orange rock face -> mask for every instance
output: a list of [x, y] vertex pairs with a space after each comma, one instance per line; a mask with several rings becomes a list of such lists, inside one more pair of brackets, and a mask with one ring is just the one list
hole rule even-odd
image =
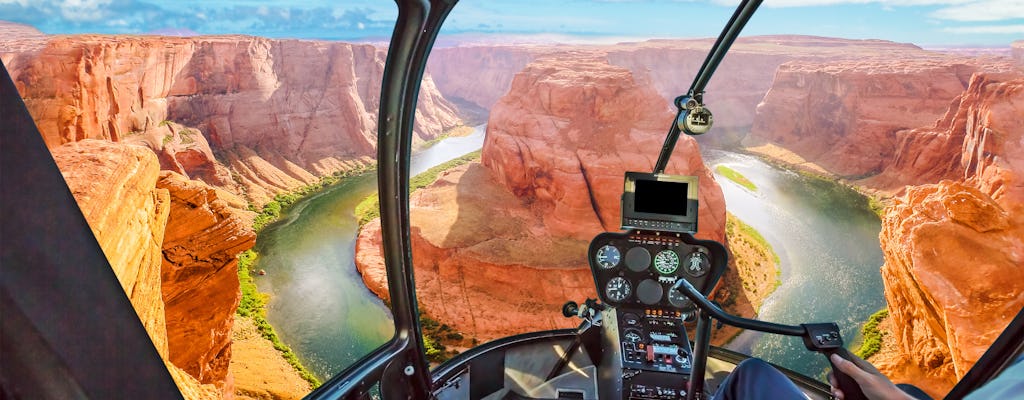
[[937, 395], [944, 395], [974, 364], [1024, 305], [1024, 275], [1020, 274], [1022, 239], [1024, 235], [1024, 216], [1020, 213], [1010, 213], [982, 191], [972, 186], [951, 181], [912, 187], [887, 210], [880, 236], [885, 258], [882, 274], [885, 282], [885, 293], [894, 329], [893, 335], [900, 352], [896, 359], [879, 367], [896, 382], [924, 375], [926, 379], [913, 379], [914, 383]]
[[[652, 171], [669, 125], [674, 119], [669, 107], [651, 86], [635, 82], [631, 72], [598, 59], [572, 59], [575, 55], [570, 54], [535, 62], [518, 74], [508, 95], [501, 99], [492, 110], [481, 160], [509, 190], [541, 212], [546, 227], [555, 234], [589, 240], [597, 232], [618, 229], [620, 222], [619, 210], [624, 171]], [[700, 230], [696, 236], [720, 241], [724, 240], [724, 199], [714, 177], [704, 166], [695, 141], [688, 137], [682, 137], [665, 172], [700, 176]]]
[[[183, 38], [114, 36], [73, 36], [51, 38], [42, 49], [29, 50], [15, 42], [0, 43], [0, 50], [16, 84], [49, 147], [90, 137], [118, 141], [141, 135], [157, 135], [154, 151], [166, 150], [167, 138], [182, 145], [175, 132], [167, 132], [165, 121], [174, 121], [196, 132], [209, 145], [195, 146], [195, 152], [180, 148], [160, 160], [164, 166], [239, 194], [244, 193], [260, 205], [277, 193], [313, 182], [320, 176], [369, 164], [375, 151], [376, 121], [384, 53], [372, 46], [330, 42], [279, 40], [237, 36]], [[415, 129], [418, 137], [427, 140], [460, 123], [451, 105], [439, 95], [428, 75], [423, 82]], [[210, 150], [224, 156], [223, 166], [208, 157]]]
[[[665, 102], [650, 86], [636, 82], [629, 71], [588, 55], [568, 54], [536, 61], [515, 77], [510, 93], [499, 101], [492, 110], [481, 163], [473, 163], [444, 174], [434, 184], [413, 194], [411, 201], [412, 240], [419, 304], [432, 316], [478, 339], [489, 339], [523, 332], [574, 326], [578, 322], [561, 316], [560, 307], [566, 301], [597, 297], [586, 261], [586, 248], [595, 234], [619, 228], [619, 202], [625, 170], [651, 171], [667, 126], [674, 119]], [[701, 237], [724, 240], [725, 208], [721, 190], [702, 162], [692, 137], [681, 138], [668, 172], [701, 176]], [[388, 296], [380, 247], [378, 221], [365, 225], [356, 244], [357, 265], [369, 287], [380, 296]]]
[[159, 165], [151, 152], [141, 147], [120, 145], [104, 141], [87, 140], [58, 147], [52, 150], [52, 154], [84, 216], [89, 223], [114, 272], [132, 303], [159, 353], [166, 358], [168, 353], [164, 303], [161, 298], [161, 246], [170, 209], [170, 197], [166, 190], [155, 188], [159, 174]]
[[170, 193], [171, 207], [163, 242], [162, 295], [167, 308], [167, 329], [170, 360], [203, 383], [214, 383], [228, 393], [233, 393], [228, 374], [233, 317], [240, 298], [236, 254], [255, 245], [255, 234], [251, 228], [251, 222], [237, 216], [226, 203], [218, 199], [214, 190], [200, 182], [189, 180], [173, 172], [162, 172], [156, 186]]
[[931, 125], [947, 110], [951, 101], [963, 92], [973, 73], [981, 71], [1008, 71], [1014, 68], [1005, 62], [995, 60], [981, 66], [977, 60], [934, 54], [925, 54], [907, 58], [817, 63], [807, 62], [793, 62], [782, 65], [776, 74], [771, 88], [758, 108], [751, 136], [780, 145], [842, 177], [855, 180], [875, 175], [881, 172], [894, 157], [900, 131]]
[[1024, 275], [1020, 274], [1024, 233], [1024, 163], [1019, 153], [1024, 132], [1024, 79], [1005, 75], [974, 75], [967, 90], [955, 100], [946, 115], [932, 127], [911, 130], [901, 136], [894, 163], [882, 175], [869, 181], [882, 187], [942, 180], [939, 184], [912, 185], [886, 210], [880, 239], [886, 260], [882, 271], [897, 352], [879, 367], [895, 380], [910, 380], [937, 396], [943, 395], [968, 371], [1024, 305]]
[[[202, 236], [202, 231], [168, 232], [168, 222], [180, 219], [181, 208], [189, 208], [191, 204], [182, 204], [177, 189], [157, 188], [157, 182], [161, 179], [158, 161], [152, 152], [145, 148], [99, 140], [84, 140], [53, 148], [52, 153], [94, 234], [160, 355], [164, 358], [172, 377], [187, 399], [232, 398], [230, 378], [223, 376], [201, 382], [194, 377], [199, 375], [182, 370], [188, 360], [171, 362], [181, 351], [181, 338], [174, 321], [185, 312], [179, 303], [164, 303], [164, 292], [185, 286], [204, 286], [195, 279], [206, 277], [196, 275], [172, 283], [162, 277], [168, 255], [163, 248], [165, 234]], [[204, 296], [197, 300], [222, 307], [233, 307], [238, 285], [234, 270], [210, 281], [224, 281], [226, 277], [234, 277], [234, 292], [229, 289], [230, 301], [223, 301], [215, 294], [197, 293]], [[221, 326], [201, 319], [192, 323], [199, 332], [212, 332]], [[246, 235], [246, 230], [231, 232], [225, 230], [217, 233], [233, 237]], [[225, 240], [221, 237], [205, 237], [216, 244]], [[202, 186], [199, 182], [190, 181], [185, 185]]]

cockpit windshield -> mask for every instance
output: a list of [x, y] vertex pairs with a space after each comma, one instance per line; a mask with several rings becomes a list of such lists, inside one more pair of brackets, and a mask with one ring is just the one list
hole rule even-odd
[[[683, 280], [730, 315], [790, 325], [835, 321], [848, 348], [897, 382], [911, 382], [938, 399], [950, 391], [1024, 306], [1024, 274], [1019, 274], [1024, 234], [1024, 161], [1020, 161], [1024, 91], [1024, 8], [993, 0], [958, 2], [769, 1], [754, 15], [698, 96], [687, 92], [736, 4], [728, 1], [641, 1], [497, 2], [465, 0], [454, 7], [430, 52], [415, 109], [409, 189], [409, 242], [425, 355], [433, 368], [489, 342], [534, 332], [582, 329], [579, 323], [616, 332], [605, 344], [621, 354], [617, 369], [689, 374], [698, 308], [675, 288]], [[153, 343], [188, 398], [300, 398], [397, 337], [389, 290], [376, 170], [391, 160], [377, 160], [387, 48], [399, 15], [394, 4], [374, 1], [253, 5], [245, 1], [153, 3], [142, 1], [0, 3], [0, 57]], [[801, 339], [719, 325], [710, 329], [710, 346], [768, 361], [827, 387], [828, 359], [808, 351]], [[658, 155], [670, 129], [688, 131], [677, 142], [661, 172]], [[542, 387], [544, 380], [524, 373], [516, 387]]]

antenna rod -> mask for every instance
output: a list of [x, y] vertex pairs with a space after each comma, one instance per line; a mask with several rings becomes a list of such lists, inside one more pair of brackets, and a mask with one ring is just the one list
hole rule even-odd
[[670, 127], [654, 169], [654, 173], [663, 173], [681, 132], [679, 124], [690, 110], [685, 105], [695, 99], [695, 104], [701, 107], [703, 106], [703, 92], [708, 82], [720, 63], [743, 28], [757, 9], [763, 0], [743, 0], [737, 8], [727, 24], [717, 39], [694, 80], [687, 94], [676, 98], [674, 102], [678, 112]]

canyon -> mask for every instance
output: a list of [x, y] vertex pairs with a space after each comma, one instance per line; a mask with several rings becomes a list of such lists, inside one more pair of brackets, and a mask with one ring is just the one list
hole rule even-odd
[[[566, 299], [596, 298], [585, 251], [594, 232], [618, 229], [618, 200], [623, 183], [622, 170], [651, 170], [663, 139], [662, 124], [673, 117], [665, 102], [650, 85], [636, 80], [629, 70], [611, 65], [601, 58], [541, 57], [516, 74], [508, 94], [498, 100], [491, 110], [481, 161], [444, 173], [434, 184], [413, 194], [410, 204], [419, 304], [428, 314], [481, 341], [518, 333], [574, 326], [577, 322], [563, 317], [559, 310]], [[695, 140], [685, 136], [679, 142], [667, 172], [700, 176], [702, 225], [697, 237], [724, 241], [725, 205], [720, 188], [702, 161]], [[364, 226], [356, 245], [356, 265], [370, 289], [384, 298], [388, 295], [381, 256], [379, 221]], [[623, 132], [628, 132], [629, 146], [620, 146]]]
[[[46, 36], [25, 27], [3, 25], [0, 55], [154, 344], [187, 398], [232, 398], [234, 382], [227, 366], [238, 287], [235, 254], [253, 245], [252, 213], [241, 210], [330, 175], [373, 165], [383, 50], [369, 45], [245, 37]], [[681, 138], [668, 172], [701, 176], [701, 238], [725, 241], [725, 203], [714, 179], [699, 157], [698, 145], [777, 146], [817, 166], [820, 171], [891, 198], [882, 218], [883, 275], [896, 351], [879, 358], [879, 367], [896, 380], [912, 381], [934, 394], [943, 394], [973, 364], [1024, 302], [1019, 274], [1024, 198], [1020, 181], [1024, 42], [1013, 43], [1013, 58], [967, 57], [929, 52], [908, 44], [795, 36], [765, 36], [739, 39], [708, 88], [706, 100], [716, 116], [716, 130], [702, 138]], [[459, 103], [490, 111], [482, 160], [447, 172], [412, 197], [413, 253], [421, 305], [430, 315], [482, 340], [530, 330], [574, 326], [557, 312], [564, 300], [595, 297], [584, 254], [593, 231], [616, 230], [623, 170], [650, 170], [672, 115], [669, 100], [685, 92], [710, 40], [656, 40], [568, 49], [555, 45], [451, 47], [434, 50], [422, 88], [415, 125], [416, 142], [431, 140], [462, 123]], [[386, 298], [377, 222], [370, 222], [359, 235], [356, 262], [369, 289]]]

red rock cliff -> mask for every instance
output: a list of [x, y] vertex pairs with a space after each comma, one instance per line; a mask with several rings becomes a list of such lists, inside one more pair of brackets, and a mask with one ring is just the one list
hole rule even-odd
[[1019, 267], [1024, 264], [1024, 180], [1024, 160], [1019, 153], [1024, 131], [1024, 78], [978, 75], [971, 78], [969, 88], [955, 101], [946, 116], [933, 127], [912, 130], [903, 137], [896, 162], [883, 176], [891, 181], [946, 179], [939, 183], [911, 187], [886, 210], [880, 239], [886, 260], [882, 270], [897, 351], [881, 364], [882, 370], [897, 380], [911, 380], [937, 395], [943, 395], [965, 374], [1024, 305], [1024, 278]]
[[[436, 183], [412, 195], [413, 255], [421, 306], [432, 316], [476, 338], [489, 339], [522, 332], [573, 326], [575, 322], [561, 317], [560, 308], [565, 301], [596, 296], [585, 255], [589, 240], [598, 233], [619, 228], [618, 202], [625, 170], [651, 171], [667, 125], [673, 118], [667, 104], [650, 86], [637, 82], [629, 71], [588, 55], [562, 54], [557, 57], [538, 60], [516, 75], [511, 91], [493, 107], [481, 163], [472, 163], [442, 175]], [[701, 176], [701, 237], [724, 240], [725, 207], [721, 191], [701, 160], [694, 140], [681, 137], [669, 172]], [[357, 242], [357, 265], [369, 287], [378, 295], [387, 296], [380, 250], [378, 221], [363, 228]]]
[[[52, 153], [91, 228], [159, 353], [166, 361], [172, 376], [186, 397], [192, 399], [233, 398], [232, 382], [225, 365], [220, 367], [218, 357], [230, 356], [230, 341], [224, 339], [224, 328], [230, 333], [232, 318], [237, 303], [238, 281], [233, 262], [236, 251], [252, 246], [255, 237], [247, 223], [242, 223], [212, 194], [213, 190], [199, 182], [160, 173], [156, 157], [149, 149], [99, 140], [84, 140], [56, 147]], [[183, 257], [199, 260], [183, 269], [180, 264]], [[194, 239], [208, 244], [201, 248], [188, 245]], [[192, 297], [182, 300], [182, 293]]]
[[251, 227], [251, 221], [240, 217], [223, 201], [218, 199], [214, 189], [200, 182], [189, 180], [173, 172], [164, 171], [155, 187], [168, 190], [171, 201], [170, 212], [162, 244], [162, 295], [166, 308], [167, 331], [170, 360], [203, 383], [213, 383], [222, 388], [228, 382], [225, 392], [233, 392], [228, 373], [231, 351], [231, 331], [240, 296], [237, 272], [237, 254], [252, 247], [256, 237]]
[[[49, 147], [90, 137], [117, 141], [160, 128], [164, 120], [176, 121], [199, 132], [231, 173], [219, 172], [221, 183], [203, 173], [195, 177], [246, 195], [260, 204], [275, 193], [314, 181], [317, 177], [370, 162], [375, 150], [376, 120], [384, 54], [373, 46], [332, 42], [277, 40], [240, 36], [180, 38], [113, 36], [52, 37], [43, 49], [10, 55], [15, 46], [3, 46], [4, 60], [10, 60], [13, 78]], [[429, 76], [424, 81], [415, 128], [419, 138], [430, 139], [460, 122], [449, 104], [438, 94]]]
[[930, 125], [946, 111], [950, 102], [966, 88], [972, 74], [979, 71], [1003, 71], [1013, 69], [1007, 62], [993, 61], [983, 64], [976, 60], [935, 54], [920, 54], [906, 58], [818, 63], [808, 62], [793, 62], [782, 65], [776, 74], [771, 88], [758, 108], [750, 136], [780, 145], [840, 176], [855, 180], [878, 174], [892, 161], [897, 143], [897, 132]]

